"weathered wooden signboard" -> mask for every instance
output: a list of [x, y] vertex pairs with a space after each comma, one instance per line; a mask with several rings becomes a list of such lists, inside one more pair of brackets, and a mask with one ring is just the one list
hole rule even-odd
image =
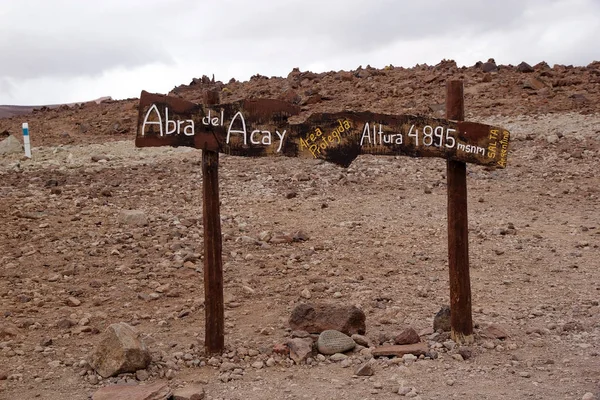
[[446, 111], [448, 119], [437, 119], [423, 116], [382, 114], [369, 112], [345, 112], [312, 114], [302, 122], [293, 122], [301, 112], [299, 107], [279, 100], [263, 99], [249, 99], [227, 104], [218, 104], [218, 92], [207, 92], [203, 106], [179, 98], [142, 92], [140, 99], [137, 134], [135, 142], [137, 147], [164, 146], [184, 146], [202, 149], [203, 195], [205, 305], [206, 323], [205, 347], [210, 354], [222, 352], [224, 348], [224, 318], [223, 301], [222, 252], [218, 187], [218, 165], [219, 153], [248, 157], [283, 156], [325, 160], [346, 167], [361, 154], [425, 157], [441, 157], [447, 159], [448, 199], [448, 241], [452, 338], [460, 343], [472, 341], [472, 325], [468, 249], [466, 162], [497, 168], [506, 168], [510, 136], [508, 130], [473, 122], [464, 122], [463, 81], [450, 81], [447, 85]]
[[290, 123], [287, 119], [300, 113], [300, 107], [282, 101], [267, 99], [245, 100], [234, 103], [208, 106], [193, 103], [179, 98], [156, 94], [141, 93], [136, 146], [186, 146], [233, 155], [254, 157], [271, 156], [280, 156], [321, 159], [346, 167], [360, 154], [387, 155], [402, 155], [418, 157], [439, 157], [497, 168], [506, 168], [510, 133], [502, 128], [472, 122], [452, 121], [412, 115], [392, 115], [367, 112], [345, 112], [312, 114], [302, 123]]

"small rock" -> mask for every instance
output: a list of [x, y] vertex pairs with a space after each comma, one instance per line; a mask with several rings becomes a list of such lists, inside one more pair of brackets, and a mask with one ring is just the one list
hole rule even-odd
[[534, 72], [534, 68], [527, 63], [526, 62], [522, 62], [517, 66], [517, 70], [520, 72], [525, 73], [529, 73]]
[[92, 162], [109, 161], [110, 159], [108, 156], [100, 154], [96, 154], [91, 156], [91, 160]]
[[329, 359], [333, 362], [339, 362], [347, 359], [348, 357], [348, 356], [342, 353], [336, 353], [332, 355], [331, 355]]
[[461, 354], [456, 353], [458, 354], [453, 354], [452, 356], [455, 360], [460, 361], [464, 361], [464, 359]]
[[148, 225], [148, 220], [147, 216], [145, 212], [141, 210], [122, 210], [119, 215], [119, 222], [122, 224], [136, 227], [140, 227]]
[[411, 327], [407, 327], [409, 328], [404, 329], [401, 333], [394, 338], [394, 343], [398, 345], [411, 344], [419, 343], [420, 342], [420, 338], [416, 330]]
[[495, 348], [495, 344], [491, 341], [487, 341], [483, 343], [483, 347], [487, 349], [493, 349]]
[[400, 387], [398, 390], [398, 394], [401, 396], [405, 396], [410, 392], [412, 391], [412, 388], [408, 387]]
[[374, 349], [372, 352], [373, 357], [381, 357], [383, 356], [390, 357], [392, 356], [401, 357], [406, 354], [412, 354], [418, 356], [422, 354], [426, 354], [429, 349], [426, 343], [419, 342], [421, 343], [406, 345], [394, 345], [382, 346]]
[[353, 334], [351, 337], [357, 345], [360, 345], [366, 347], [370, 347], [371, 344], [368, 338], [362, 335], [357, 334]]
[[500, 326], [493, 324], [491, 324], [485, 328], [480, 331], [480, 335], [487, 338], [492, 339], [505, 339], [509, 336], [508, 335], [505, 330], [500, 327]]
[[450, 319], [451, 315], [451, 311], [449, 306], [443, 306], [434, 317], [433, 326], [434, 331], [442, 330], [446, 332], [451, 330], [451, 323]]
[[263, 361], [257, 361], [253, 363], [252, 362], [251, 366], [256, 369], [260, 369], [264, 368], [264, 364]]
[[72, 307], [79, 307], [77, 306], [81, 305], [81, 301], [76, 298], [71, 296], [70, 298], [69, 296], [65, 303], [69, 306]]
[[305, 232], [301, 230], [296, 232], [293, 235], [293, 241], [296, 242], [304, 242], [309, 240], [310, 238], [310, 236]]
[[302, 290], [300, 294], [302, 298], [309, 299], [312, 297], [311, 294], [310, 290], [307, 288], [306, 288]]
[[554, 144], [558, 142], [559, 140], [559, 138], [557, 134], [553, 133], [551, 134], [546, 136], [546, 141], [550, 144]]
[[354, 348], [356, 344], [352, 338], [341, 332], [334, 330], [326, 330], [321, 333], [317, 341], [317, 348], [321, 354], [329, 355], [337, 353], [342, 353], [350, 350]]
[[183, 388], [175, 390], [173, 393], [172, 400], [203, 400], [205, 397], [205, 393], [204, 388], [200, 385], [196, 384], [194, 385], [187, 386]]
[[523, 372], [519, 372], [519, 376], [524, 378], [528, 378], [532, 376], [531, 375], [530, 373], [526, 371], [521, 371]]
[[139, 369], [141, 370], [137, 370], [135, 374], [138, 381], [145, 381], [149, 378], [149, 374], [147, 370], [143, 369]]
[[296, 338], [290, 339], [287, 343], [287, 347], [289, 350], [289, 355], [292, 360], [298, 364], [307, 359], [312, 353], [312, 339], [308, 338]]
[[458, 350], [458, 354], [460, 354], [464, 360], [467, 360], [473, 357], [473, 352], [471, 348], [467, 347], [460, 347]]
[[595, 397], [593, 393], [589, 392], [587, 392], [582, 396], [582, 400], [595, 400]]
[[19, 329], [13, 324], [7, 322], [3, 322], [0, 326], [0, 340], [8, 339], [9, 338], [16, 337], [19, 333]]
[[9, 135], [6, 139], [0, 141], [0, 155], [7, 154], [19, 153], [23, 152], [23, 146], [19, 140], [13, 135]]
[[123, 322], [110, 325], [105, 332], [99, 344], [90, 356], [89, 364], [100, 375], [105, 378], [127, 372], [135, 372], [140, 369], [145, 369], [149, 364], [151, 360], [151, 356], [143, 341], [139, 338], [139, 333], [131, 326]]
[[448, 340], [444, 342], [443, 341], [443, 345], [446, 349], [450, 350], [453, 350], [455, 348], [456, 344], [453, 340]]
[[370, 376], [374, 375], [374, 373], [373, 366], [371, 362], [367, 362], [362, 364], [355, 370], [355, 375], [360, 376]]
[[154, 382], [156, 383], [145, 385], [119, 384], [104, 387], [95, 392], [92, 397], [92, 400], [166, 400], [171, 396], [172, 392], [165, 382]]

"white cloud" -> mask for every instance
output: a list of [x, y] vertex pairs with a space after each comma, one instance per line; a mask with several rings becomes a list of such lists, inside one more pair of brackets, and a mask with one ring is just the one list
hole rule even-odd
[[0, 50], [3, 60], [0, 64], [0, 103], [36, 104], [81, 101], [107, 95], [117, 98], [138, 96], [141, 89], [163, 92], [204, 74], [226, 81], [233, 77], [244, 80], [255, 74], [284, 76], [294, 67], [321, 71], [353, 69], [360, 65], [384, 66], [390, 64], [409, 67], [419, 63], [435, 64], [442, 59], [455, 59], [461, 66], [494, 57], [498, 63], [515, 64], [521, 61], [585, 65], [595, 59], [596, 38], [600, 36], [600, 3], [596, 0], [506, 0], [502, 2], [471, 0], [425, 0], [417, 2], [403, 2], [392, 0], [282, 0], [278, 1], [210, 0], [106, 0], [99, 2], [72, 0], [0, 0]]

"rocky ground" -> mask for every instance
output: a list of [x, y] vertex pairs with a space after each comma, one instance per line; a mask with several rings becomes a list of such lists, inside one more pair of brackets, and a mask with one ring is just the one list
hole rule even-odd
[[[446, 78], [464, 76], [468, 120], [497, 124], [511, 130], [513, 137], [508, 169], [495, 171], [468, 166], [471, 279], [477, 342], [465, 349], [453, 346], [446, 336], [428, 333], [435, 313], [449, 301], [447, 256], [445, 160], [360, 156], [347, 170], [325, 163], [283, 158], [251, 159], [222, 156], [220, 172], [227, 352], [214, 358], [204, 353], [203, 243], [200, 150], [166, 148], [137, 149], [132, 146], [136, 116], [134, 100], [35, 112], [29, 118], [34, 149], [31, 161], [12, 155], [0, 157], [0, 362], [0, 398], [86, 399], [103, 386], [119, 382], [167, 382], [172, 389], [199, 382], [209, 399], [378, 399], [402, 397], [398, 392], [424, 399], [591, 399], [600, 397], [600, 274], [598, 270], [600, 158], [597, 67], [576, 68], [536, 66], [536, 72], [521, 72], [511, 66], [484, 73], [483, 66], [461, 70], [446, 62], [432, 68], [369, 70], [284, 79], [257, 79], [222, 86], [224, 100], [243, 93], [274, 97], [295, 92], [307, 112], [338, 106], [389, 112], [439, 112]], [[341, 356], [314, 355], [299, 364], [272, 350], [293, 336], [287, 320], [297, 303], [322, 301], [359, 307], [366, 314], [366, 339], [373, 348], [412, 325], [436, 357], [419, 358], [371, 358], [369, 347], [360, 347]], [[109, 324], [125, 321], [140, 331], [152, 354], [152, 364], [144, 370], [104, 380], [89, 367], [88, 359]], [[173, 90], [193, 100], [201, 87], [221, 85], [200, 82]], [[491, 323], [509, 333], [507, 339], [489, 339], [480, 334]], [[140, 210], [148, 224], [131, 223], [123, 219], [124, 210]], [[0, 118], [0, 131], [18, 132], [21, 120]], [[370, 360], [373, 376], [355, 376], [356, 368]], [[311, 100], [305, 88], [318, 80], [320, 100]], [[546, 82], [545, 88], [529, 89], [523, 80], [535, 78]], [[305, 241], [285, 241], [301, 230]], [[388, 75], [405, 73], [406, 81]], [[567, 77], [573, 85], [557, 85]]]

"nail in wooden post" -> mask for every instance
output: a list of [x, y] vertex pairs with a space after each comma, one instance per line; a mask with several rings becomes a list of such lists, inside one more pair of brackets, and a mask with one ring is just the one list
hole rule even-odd
[[[458, 343], [473, 343], [473, 331], [470, 280], [469, 271], [467, 194], [466, 175], [466, 163], [447, 159], [447, 181], [448, 203], [447, 211], [448, 225], [448, 243], [451, 325], [451, 338]], [[446, 118], [459, 121], [464, 120], [464, 98], [462, 81], [448, 81], [447, 86], [446, 109]]]
[[[214, 151], [202, 150], [203, 192], [204, 254], [204, 278], [205, 300], [205, 347], [208, 354], [222, 353], [224, 349], [224, 312], [223, 289], [222, 248], [218, 173], [219, 161], [219, 153]], [[219, 104], [219, 93], [214, 91], [206, 91], [204, 95], [204, 104], [210, 105]]]

